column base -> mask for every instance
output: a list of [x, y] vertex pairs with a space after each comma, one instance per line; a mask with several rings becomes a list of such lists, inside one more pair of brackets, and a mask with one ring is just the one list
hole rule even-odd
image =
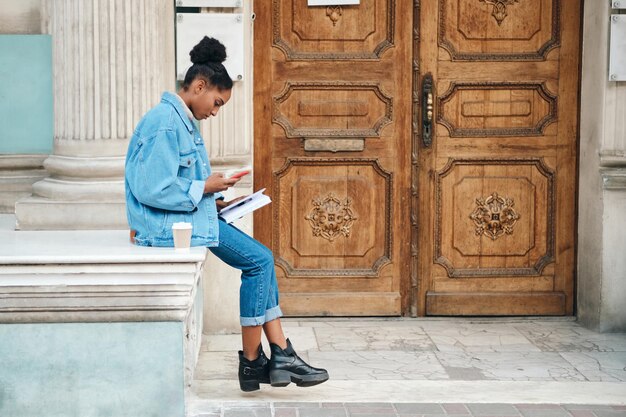
[[86, 200], [76, 201], [61, 201], [48, 199], [41, 197], [34, 196], [21, 199], [15, 204], [16, 230], [119, 230], [128, 229], [125, 205], [125, 201], [90, 201]]
[[43, 162], [47, 155], [22, 155], [0, 155], [0, 213], [6, 214], [10, 214], [14, 213], [15, 202], [20, 199], [32, 195], [32, 185], [41, 180], [46, 176], [46, 172], [43, 168]]

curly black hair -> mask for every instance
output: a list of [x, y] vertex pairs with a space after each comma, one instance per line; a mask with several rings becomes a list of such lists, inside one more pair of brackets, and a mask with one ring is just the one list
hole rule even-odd
[[183, 81], [182, 87], [186, 90], [196, 78], [201, 78], [221, 90], [228, 90], [232, 89], [233, 83], [231, 78], [223, 64], [222, 64], [226, 58], [226, 49], [224, 45], [216, 39], [205, 36], [190, 52], [190, 57], [193, 64], [188, 70]]

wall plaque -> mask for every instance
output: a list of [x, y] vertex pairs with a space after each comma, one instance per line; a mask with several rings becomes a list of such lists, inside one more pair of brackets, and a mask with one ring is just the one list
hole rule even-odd
[[609, 78], [610, 81], [626, 81], [626, 15], [622, 14], [615, 14], [611, 16], [610, 32], [611, 30], [610, 49], [610, 55]]
[[225, 45], [227, 56], [224, 65], [234, 82], [243, 80], [244, 68], [244, 34], [243, 15], [236, 13], [178, 13], [176, 21], [176, 66], [177, 80], [183, 80], [187, 70], [191, 65], [189, 53], [194, 46], [205, 36], [216, 38]]

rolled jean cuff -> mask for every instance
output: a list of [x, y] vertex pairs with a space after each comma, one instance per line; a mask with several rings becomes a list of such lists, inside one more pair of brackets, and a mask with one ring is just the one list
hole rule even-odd
[[252, 317], [240, 317], [240, 322], [241, 326], [257, 326], [262, 325], [267, 322], [274, 320], [282, 316], [283, 314], [279, 306], [278, 305], [271, 308], [266, 311], [264, 316]]

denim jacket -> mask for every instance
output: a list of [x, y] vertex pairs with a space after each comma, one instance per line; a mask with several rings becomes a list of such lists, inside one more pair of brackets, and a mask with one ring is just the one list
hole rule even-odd
[[194, 123], [189, 119], [179, 98], [168, 92], [162, 94], [161, 102], [147, 113], [138, 124], [130, 141], [125, 163], [125, 191], [128, 223], [131, 229], [136, 231], [135, 243], [144, 246], [173, 246], [172, 224], [176, 222], [190, 222], [193, 226], [191, 246], [218, 246], [219, 232], [215, 199], [221, 198], [221, 194], [203, 194], [205, 181], [211, 172], [210, 165], [203, 141]]

